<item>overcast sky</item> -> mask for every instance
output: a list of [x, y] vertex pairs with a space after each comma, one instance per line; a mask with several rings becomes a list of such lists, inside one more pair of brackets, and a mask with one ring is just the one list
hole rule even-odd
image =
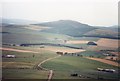
[[118, 17], [118, 0], [2, 0], [2, 4], [1, 2], [2, 8], [2, 15], [0, 15], [4, 18], [21, 19], [33, 20], [41, 22], [51, 21], [62, 20], [73, 20], [78, 21], [82, 23], [85, 23], [91, 25], [104, 26], [108, 26], [117, 25]]

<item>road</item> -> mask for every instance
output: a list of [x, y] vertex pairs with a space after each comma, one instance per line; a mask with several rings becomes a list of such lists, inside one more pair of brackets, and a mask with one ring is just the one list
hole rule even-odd
[[53, 75], [53, 70], [50, 70], [49, 72], [47, 81], [50, 81], [52, 79]]
[[49, 71], [48, 77], [47, 81], [50, 81], [52, 79], [53, 75], [53, 70], [50, 70], [42, 67], [41, 65], [46, 62], [53, 59], [60, 57], [62, 55], [60, 55], [50, 58], [47, 59], [42, 61], [42, 62], [38, 64], [38, 67], [43, 70]]

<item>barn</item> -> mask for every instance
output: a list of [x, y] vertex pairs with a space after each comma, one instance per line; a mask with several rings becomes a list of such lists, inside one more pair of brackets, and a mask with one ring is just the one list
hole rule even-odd
[[97, 46], [98, 45], [94, 42], [88, 42], [87, 45], [93, 45]]

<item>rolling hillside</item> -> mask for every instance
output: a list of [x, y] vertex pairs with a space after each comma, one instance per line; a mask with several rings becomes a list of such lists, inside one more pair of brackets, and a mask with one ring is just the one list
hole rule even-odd
[[51, 29], [43, 30], [42, 31], [46, 32], [57, 33], [62, 34], [60, 33], [64, 34], [77, 37], [78, 35], [78, 37], [81, 36], [89, 31], [96, 29], [97, 29], [97, 28], [90, 26], [89, 25], [80, 23], [75, 21], [69, 20], [61, 20], [57, 21], [44, 23], [38, 24], [35, 25], [44, 26], [51, 27]]
[[62, 43], [63, 41], [61, 40], [66, 40], [70, 38], [73, 38], [71, 37], [66, 35], [60, 34], [56, 34], [44, 32], [37, 31], [33, 29], [34, 30], [28, 28], [30, 27], [34, 28], [33, 24], [32, 26], [30, 25], [17, 25], [13, 24], [15, 25], [11, 24], [13, 25], [9, 24], [5, 24], [5, 22], [2, 26], [2, 32], [0, 32], [0, 35], [2, 35], [2, 42], [5, 43], [11, 43], [9, 44], [13, 43], [11, 44], [15, 43], [13, 44], [29, 43], [42, 43], [40, 42], [45, 43], [59, 43], [57, 42]]
[[[58, 39], [60, 36], [60, 39], [63, 38], [65, 39], [65, 37], [69, 38], [70, 36], [73, 37], [81, 37], [85, 36], [88, 37], [92, 37], [109, 38], [115, 38], [113, 39], [119, 38], [119, 34], [117, 26], [107, 27], [100, 27], [92, 26], [85, 24], [80, 23], [80, 22], [69, 20], [63, 20], [55, 21], [51, 22], [41, 23], [32, 24], [32, 21], [31, 24], [27, 24], [26, 25], [27, 21], [20, 21], [22, 22], [20, 25], [20, 22], [15, 24], [16, 23], [12, 24], [11, 25], [12, 21], [12, 20], [9, 20], [3, 19], [2, 26], [2, 31], [4, 38], [3, 36], [3, 40], [7, 38], [11, 37], [12, 40], [14, 40], [13, 36], [14, 37], [18, 37], [18, 39], [26, 39], [26, 37], [32, 36], [28, 41], [30, 42], [32, 37], [35, 39], [35, 37], [38, 41], [42, 40], [39, 38], [46, 39], [44, 40], [48, 39], [52, 40], [56, 38], [58, 35]], [[14, 20], [16, 22], [18, 22], [18, 20]], [[51, 36], [52, 38], [52, 39], [50, 38]], [[38, 35], [36, 36], [33, 35]], [[48, 36], [51, 35], [50, 37]], [[34, 21], [33, 23], [35, 23]]]
[[60, 34], [64, 34], [75, 37], [87, 36], [88, 37], [97, 37], [112, 38], [119, 38], [118, 33], [118, 27], [116, 26], [112, 27], [114, 26], [108, 27], [102, 27], [92, 26], [85, 24], [80, 23], [80, 22], [69, 20], [58, 20], [60, 21], [47, 22], [45, 23], [35, 24], [33, 25], [42, 26], [51, 27], [50, 29], [42, 30], [44, 32], [56, 33]]
[[0, 22], [8, 24], [12, 24], [23, 25], [34, 24], [32, 23], [37, 23], [39, 22], [30, 20], [22, 19], [12, 19], [0, 18]]
[[96, 29], [88, 32], [84, 34], [86, 36], [97, 37], [110, 38], [119, 38], [119, 35], [118, 28], [98, 28], [100, 29]]

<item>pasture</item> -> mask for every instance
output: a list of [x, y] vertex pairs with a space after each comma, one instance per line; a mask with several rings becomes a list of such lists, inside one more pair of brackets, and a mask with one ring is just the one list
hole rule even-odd
[[[42, 67], [48, 69], [52, 69], [54, 73], [53, 79], [97, 79], [98, 77], [106, 79], [114, 79], [118, 78], [118, 72], [117, 74], [118, 68], [118, 67], [98, 61], [91, 59], [86, 58], [86, 57], [93, 56], [96, 58], [104, 58], [106, 57], [102, 54], [104, 53], [99, 50], [104, 49], [102, 50], [110, 49], [114, 50], [117, 48], [112, 48], [108, 46], [99, 46], [101, 45], [95, 46], [88, 46], [87, 43], [89, 41], [94, 41], [98, 43], [101, 39], [100, 38], [84, 37], [79, 38], [71, 37], [66, 35], [54, 34], [41, 32], [38, 34], [39, 33], [34, 34], [34, 32], [30, 31], [33, 33], [30, 33], [28, 32], [24, 34], [25, 37], [24, 38], [21, 42], [20, 38], [13, 41], [12, 41], [16, 35], [10, 37], [14, 37], [9, 40], [6, 40], [6, 42], [10, 41], [9, 43], [21, 44], [22, 43], [43, 43], [43, 42], [47, 43], [60, 44], [72, 46], [82, 48], [80, 49], [76, 49], [65, 47], [55, 46], [51, 46], [43, 45], [42, 49], [40, 45], [36, 46], [30, 46], [26, 47], [22, 46], [8, 46], [4, 45], [3, 47], [5, 48], [9, 48], [11, 50], [4, 50], [2, 55], [14, 55], [17, 57], [15, 58], [3, 58], [3, 63], [2, 61], [3, 67], [2, 65], [3, 71], [3, 77], [9, 79], [22, 79], [20, 78], [29, 79], [47, 79], [47, 78], [49, 71], [48, 71], [37, 69], [37, 65], [43, 61], [50, 58], [57, 56], [56, 52], [61, 52], [66, 53], [64, 52], [71, 53], [76, 53], [81, 55], [84, 57], [78, 56], [64, 55], [58, 58], [52, 59], [42, 64]], [[115, 69], [116, 71], [115, 73], [101, 72], [100, 73], [97, 69], [98, 67], [100, 68]], [[75, 77], [71, 76], [72, 73], [76, 73], [83, 76], [84, 77]], [[20, 52], [20, 50], [24, 50], [26, 52]], [[17, 33], [17, 34], [22, 36], [24, 35], [22, 34]], [[16, 49], [16, 51], [12, 51], [11, 49]], [[66, 40], [69, 42], [64, 42]], [[25, 38], [27, 36], [29, 37], [27, 38]]]
[[106, 73], [97, 71], [98, 66], [99, 67], [104, 68], [111, 68], [117, 70], [118, 70], [118, 68], [114, 66], [103, 63], [96, 61], [81, 57], [64, 56], [59, 57], [61, 58], [54, 59], [50, 61], [43, 64], [42, 66], [45, 68], [52, 69], [54, 70], [54, 74], [55, 74], [53, 78], [55, 79], [59, 79], [64, 78], [62, 79], [66, 78], [64, 79], [72, 79], [72, 78], [76, 79], [74, 78], [79, 79], [77, 78], [81, 79], [78, 77], [73, 77], [69, 75], [72, 73], [77, 73], [81, 75], [83, 75], [87, 77], [89, 77], [93, 79], [96, 79], [98, 76], [103, 78], [108, 79], [113, 78], [111, 79], [119, 77], [118, 76], [118, 74], [116, 73]]
[[[12, 55], [16, 55], [16, 58], [4, 58], [2, 59], [3, 63], [2, 61], [3, 66], [2, 64], [3, 72], [3, 78], [10, 79], [8, 78], [13, 79], [17, 79], [18, 77], [18, 79], [22, 78], [26, 79], [24, 78], [29, 79], [27, 78], [31, 79], [29, 78], [35, 79], [33, 78], [38, 79], [46, 79], [47, 77], [48, 71], [44, 71], [40, 70], [37, 69], [37, 65], [44, 60], [48, 58], [56, 56], [57, 55], [53, 52], [49, 51], [42, 51], [38, 53], [28, 53], [19, 52], [9, 51], [3, 51], [3, 54], [1, 55], [9, 55], [7, 54]], [[34, 58], [33, 55], [33, 54], [34, 54]]]

